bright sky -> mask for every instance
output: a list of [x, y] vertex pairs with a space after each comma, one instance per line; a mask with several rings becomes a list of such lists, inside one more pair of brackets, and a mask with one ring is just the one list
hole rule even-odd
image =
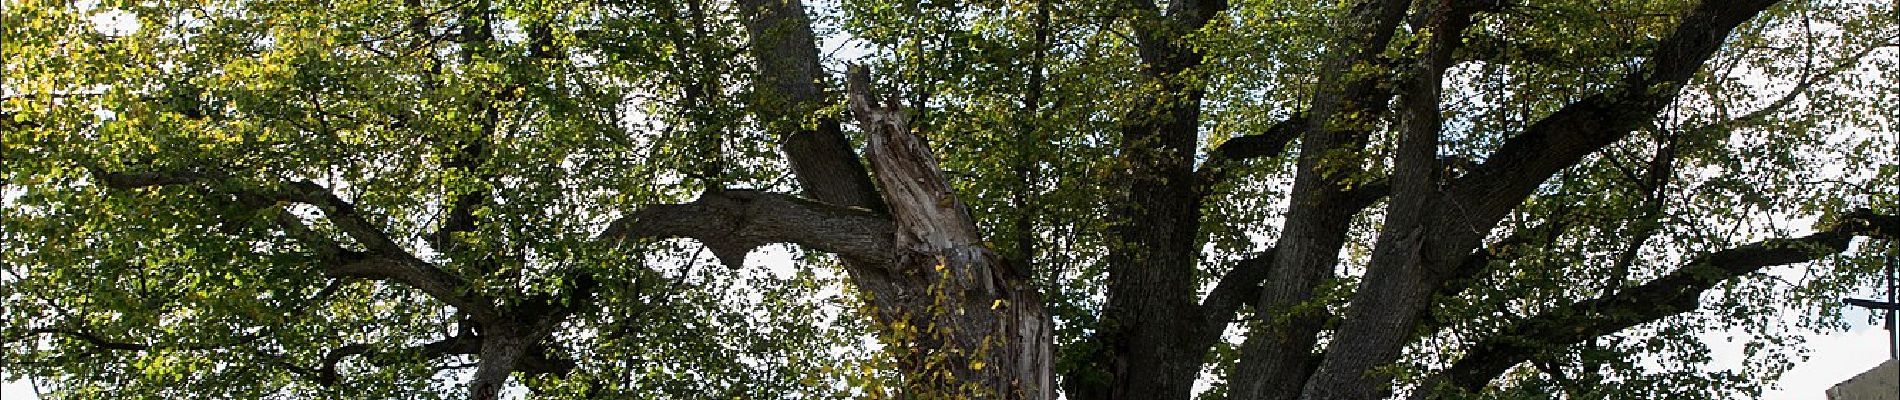
[[[1861, 325], [1850, 331], [1824, 335], [1807, 335], [1812, 351], [1810, 358], [1785, 374], [1779, 383], [1782, 389], [1768, 393], [1763, 398], [1773, 400], [1825, 400], [1825, 390], [1840, 382], [1872, 368], [1887, 359], [1889, 352], [1887, 344], [1888, 332], [1877, 325]], [[1739, 341], [1723, 351], [1739, 355], [1741, 345]]]

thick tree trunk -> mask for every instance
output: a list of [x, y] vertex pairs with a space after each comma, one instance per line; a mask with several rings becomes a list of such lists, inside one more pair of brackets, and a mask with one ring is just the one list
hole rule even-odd
[[983, 245], [973, 219], [951, 190], [926, 146], [910, 132], [901, 111], [870, 102], [867, 86], [858, 86], [864, 96], [854, 96], [853, 109], [871, 136], [869, 155], [883, 191], [877, 190], [834, 119], [822, 117], [807, 121], [824, 104], [823, 77], [810, 24], [800, 1], [741, 0], [738, 4], [759, 69], [756, 108], [771, 131], [786, 132], [781, 147], [808, 197], [827, 203], [889, 213], [897, 230], [890, 257], [846, 257], [845, 268], [874, 310], [874, 319], [905, 354], [898, 359], [906, 382], [906, 395], [915, 398], [1053, 399], [1053, 325], [1039, 295], [1021, 272]]
[[872, 293], [903, 307], [885, 329], [906, 353], [899, 358], [908, 398], [1053, 399], [1053, 324], [1036, 289], [1027, 282], [1024, 274], [984, 245], [972, 215], [951, 189], [934, 157], [921, 138], [911, 132], [906, 117], [896, 104], [879, 105], [870, 91], [868, 71], [855, 67], [850, 78], [850, 108], [870, 138], [868, 157], [896, 226], [895, 255], [890, 271], [903, 283], [898, 293]]
[[1143, 76], [1159, 87], [1121, 118], [1118, 146], [1128, 168], [1118, 172], [1118, 196], [1125, 196], [1109, 205], [1112, 243], [1105, 260], [1109, 274], [1104, 322], [1094, 339], [1102, 348], [1087, 359], [1087, 370], [1069, 374], [1070, 398], [1188, 400], [1211, 341], [1203, 340], [1226, 325], [1208, 323], [1196, 302], [1195, 268], [1199, 259], [1199, 226], [1204, 192], [1197, 191], [1194, 164], [1197, 149], [1204, 83], [1196, 75], [1203, 57], [1185, 38], [1202, 27], [1227, 5], [1223, 2], [1187, 0], [1167, 3], [1165, 14], [1154, 2], [1139, 2], [1130, 22], [1134, 25]]

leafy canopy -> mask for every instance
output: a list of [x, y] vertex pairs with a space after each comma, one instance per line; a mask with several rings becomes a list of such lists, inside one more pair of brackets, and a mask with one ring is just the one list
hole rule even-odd
[[[560, 310], [552, 339], [535, 351], [515, 387], [551, 398], [854, 398], [890, 395], [891, 363], [832, 257], [778, 246], [738, 270], [718, 265], [695, 241], [675, 240], [624, 246], [597, 238], [608, 222], [651, 204], [683, 203], [709, 187], [796, 192], [790, 172], [751, 108], [774, 101], [756, 92], [735, 4], [705, 1], [186, 1], [160, 2], [8, 0], [0, 11], [0, 138], [4, 143], [0, 315], [7, 377], [32, 376], [59, 398], [436, 398], [461, 396], [477, 358], [459, 342], [473, 310], [444, 297], [482, 298], [512, 312]], [[1888, 2], [1817, 0], [1784, 3], [1740, 29], [1657, 120], [1545, 183], [1493, 236], [1526, 244], [1507, 248], [1510, 266], [1473, 278], [1468, 291], [1441, 301], [1446, 329], [1424, 336], [1395, 368], [1402, 382], [1444, 366], [1462, 345], [1512, 320], [1663, 276], [1695, 255], [1769, 237], [1790, 236], [1852, 208], [1894, 211], [1900, 202], [1898, 10]], [[1064, 363], [1090, 351], [1086, 338], [1103, 324], [1104, 255], [1115, 246], [1102, 210], [1122, 199], [1110, 182], [1133, 161], [1115, 147], [1128, 114], [1166, 85], [1140, 73], [1128, 9], [1117, 1], [865, 1], [812, 4], [829, 70], [849, 60], [873, 65], [904, 100], [994, 245], [1030, 262], [1056, 321]], [[1843, 327], [1835, 298], [1869, 288], [1887, 244], [1864, 241], [1858, 251], [1727, 282], [1693, 312], [1546, 354], [1509, 374], [1490, 395], [1502, 398], [1682, 396], [1716, 398], [1755, 393], [1794, 362], [1803, 329]], [[1480, 161], [1512, 134], [1563, 106], [1616, 85], [1691, 1], [1536, 1], [1480, 17], [1445, 80], [1441, 158]], [[1265, 131], [1304, 108], [1322, 74], [1375, 74], [1383, 71], [1322, 71], [1319, 60], [1347, 6], [1306, 2], [1237, 1], [1215, 21], [1187, 36], [1206, 62], [1180, 77], [1205, 85], [1200, 148]], [[1203, 287], [1279, 235], [1294, 156], [1244, 162], [1204, 205], [1197, 276]], [[444, 293], [327, 270], [325, 265], [383, 245], [297, 186], [301, 182], [325, 188], [384, 240], [462, 282]], [[1340, 264], [1344, 273], [1311, 306], [1341, 311], [1369, 256], [1380, 214], [1358, 216]], [[1337, 154], [1337, 163], [1364, 163], [1358, 183], [1374, 183], [1388, 172], [1397, 137], [1381, 127], [1363, 154]], [[1744, 331], [1748, 361], [1740, 371], [1711, 368], [1704, 331]], [[1217, 396], [1238, 353], [1240, 325], [1213, 351], [1204, 379]], [[191, 177], [190, 184], [136, 184], [141, 172]], [[1400, 57], [1414, 38], [1403, 32], [1387, 52]], [[842, 106], [812, 114], [836, 118]], [[1252, 325], [1274, 317], [1242, 315]]]

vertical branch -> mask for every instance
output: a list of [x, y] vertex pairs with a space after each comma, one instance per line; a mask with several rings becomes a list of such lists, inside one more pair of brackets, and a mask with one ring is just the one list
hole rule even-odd
[[1345, 205], [1353, 196], [1348, 189], [1361, 171], [1360, 160], [1342, 159], [1363, 152], [1370, 129], [1383, 108], [1379, 54], [1387, 48], [1409, 2], [1396, 0], [1363, 0], [1354, 3], [1342, 31], [1320, 69], [1324, 71], [1365, 71], [1357, 78], [1325, 73], [1305, 113], [1295, 175], [1281, 237], [1276, 242], [1272, 269], [1256, 303], [1262, 314], [1283, 316], [1254, 329], [1243, 344], [1241, 358], [1231, 375], [1230, 400], [1289, 400], [1297, 397], [1316, 364], [1311, 352], [1326, 318], [1318, 310], [1305, 304], [1316, 295], [1318, 286], [1334, 276], [1339, 254], [1352, 219], [1361, 209]]
[[854, 66], [849, 76], [849, 106], [869, 138], [867, 153], [887, 204], [899, 230], [898, 248], [922, 246], [925, 250], [938, 251], [980, 244], [979, 232], [967, 208], [955, 195], [934, 156], [920, 137], [910, 131], [909, 118], [895, 102], [883, 103], [875, 99], [870, 89], [870, 75], [864, 67]]
[[[498, 177], [493, 172], [484, 171], [491, 145], [499, 124], [499, 112], [496, 106], [498, 92], [508, 91], [505, 87], [479, 91], [465, 99], [470, 115], [477, 115], [473, 132], [444, 134], [440, 138], [450, 149], [441, 166], [445, 172], [468, 174], [475, 177], [475, 187], [448, 187], [448, 192], [455, 193], [445, 206], [442, 224], [426, 238], [435, 251], [454, 257], [462, 255], [460, 243], [455, 238], [456, 234], [474, 231], [479, 222], [474, 211], [488, 203], [493, 189], [492, 184]], [[460, 12], [462, 28], [459, 61], [466, 69], [481, 56], [492, 52], [493, 30], [488, 0], [482, 0]], [[471, 262], [480, 273], [492, 273], [500, 269], [492, 255], [477, 255]]]
[[[1427, 37], [1433, 38], [1417, 70], [1428, 73], [1412, 76], [1405, 96], [1432, 103], [1430, 111], [1420, 104], [1402, 104], [1406, 139], [1402, 139], [1398, 175], [1409, 175], [1413, 182], [1396, 182], [1388, 219], [1380, 234], [1367, 273], [1354, 296], [1347, 318], [1335, 334], [1317, 374], [1307, 382], [1302, 399], [1368, 399], [1388, 395], [1390, 378], [1374, 371], [1380, 366], [1397, 360], [1403, 348], [1413, 340], [1421, 312], [1430, 302], [1430, 297], [1499, 221], [1554, 172], [1573, 166], [1584, 156], [1626, 136], [1633, 129], [1653, 119], [1656, 112], [1675, 98], [1677, 89], [1722, 45], [1731, 30], [1773, 2], [1760, 0], [1741, 3], [1711, 0], [1698, 5], [1658, 47], [1656, 55], [1636, 74], [1629, 76], [1614, 96], [1630, 96], [1618, 101], [1584, 106], [1583, 111], [1568, 107], [1537, 125], [1543, 125], [1570, 113], [1597, 114], [1596, 126], [1565, 123], [1564, 128], [1586, 130], [1551, 138], [1538, 138], [1537, 128], [1506, 143], [1500, 154], [1536, 149], [1537, 158], [1528, 165], [1514, 165], [1506, 179], [1486, 176], [1490, 197], [1471, 199], [1465, 188], [1438, 184], [1422, 169], [1423, 149], [1407, 151], [1404, 147], [1435, 139], [1436, 126], [1425, 127], [1410, 121], [1436, 121], [1436, 89], [1424, 85], [1444, 68], [1433, 48], [1450, 49], [1467, 21], [1434, 16]], [[1439, 2], [1432, 12], [1458, 18], [1454, 2]], [[1490, 158], [1482, 168], [1499, 168], [1497, 162], [1511, 157]], [[1434, 133], [1430, 139], [1423, 137], [1428, 130]]]
[[696, 170], [688, 174], [698, 177], [707, 189], [716, 189], [724, 187], [728, 167], [723, 145], [723, 137], [714, 126], [719, 117], [711, 97], [718, 94], [720, 84], [716, 70], [711, 36], [707, 25], [704, 0], [687, 0], [677, 4], [669, 4], [660, 8], [661, 17], [685, 28], [670, 36], [679, 51], [673, 53], [674, 75], [681, 90], [680, 114], [691, 133], [690, 142], [704, 155], [709, 155]]
[[780, 146], [800, 186], [808, 197], [827, 203], [881, 210], [882, 205], [865, 167], [842, 132], [836, 117], [815, 114], [826, 102], [821, 85], [826, 76], [820, 68], [819, 57], [809, 19], [800, 0], [738, 0], [735, 5], [748, 32], [748, 47], [755, 62], [756, 73], [754, 109], [769, 131], [782, 136]]
[[1666, 135], [1659, 139], [1656, 153], [1649, 163], [1643, 176], [1633, 178], [1643, 197], [1639, 216], [1632, 222], [1636, 225], [1625, 248], [1616, 255], [1612, 269], [1602, 290], [1606, 294], [1612, 295], [1624, 287], [1634, 264], [1641, 250], [1649, 239], [1661, 230], [1667, 200], [1666, 195], [1667, 186], [1673, 176], [1675, 150], [1675, 135]]
[[1425, 5], [1421, 37], [1425, 37], [1416, 62], [1401, 74], [1399, 105], [1399, 149], [1395, 157], [1391, 200], [1365, 277], [1354, 294], [1346, 318], [1335, 334], [1315, 375], [1306, 382], [1302, 397], [1312, 399], [1369, 399], [1384, 396], [1390, 391], [1390, 379], [1373, 371], [1377, 367], [1393, 361], [1415, 336], [1412, 332], [1440, 286], [1458, 267], [1458, 262], [1443, 262], [1444, 258], [1461, 261], [1470, 248], [1442, 249], [1433, 245], [1443, 221], [1437, 219], [1447, 197], [1437, 151], [1442, 127], [1440, 117], [1443, 76], [1451, 64], [1452, 56], [1477, 9], [1451, 0], [1440, 0]]
[[1030, 199], [1040, 179], [1039, 156], [1037, 148], [1043, 143], [1042, 132], [1042, 98], [1045, 87], [1046, 54], [1049, 40], [1049, 0], [1036, 0], [1034, 23], [1035, 38], [1032, 47], [1023, 103], [1024, 111], [1015, 114], [1019, 116], [1014, 170], [1020, 180], [1012, 195], [1011, 203], [1017, 214], [1013, 224], [1016, 237], [1012, 257], [1026, 265], [1034, 262], [1036, 238], [1034, 232], [1039, 206]]

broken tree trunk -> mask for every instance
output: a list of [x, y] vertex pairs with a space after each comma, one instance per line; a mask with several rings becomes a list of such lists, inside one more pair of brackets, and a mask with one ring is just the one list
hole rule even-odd
[[882, 105], [871, 92], [869, 73], [861, 67], [853, 67], [849, 77], [850, 108], [869, 138], [867, 155], [896, 229], [891, 271], [903, 283], [897, 299], [883, 299], [877, 303], [901, 305], [896, 317], [884, 327], [890, 341], [904, 353], [898, 355], [907, 398], [1054, 400], [1052, 320], [1042, 306], [1042, 299], [1021, 272], [984, 245], [972, 216], [943, 176], [935, 158], [922, 139], [911, 132], [906, 116], [894, 100]]

